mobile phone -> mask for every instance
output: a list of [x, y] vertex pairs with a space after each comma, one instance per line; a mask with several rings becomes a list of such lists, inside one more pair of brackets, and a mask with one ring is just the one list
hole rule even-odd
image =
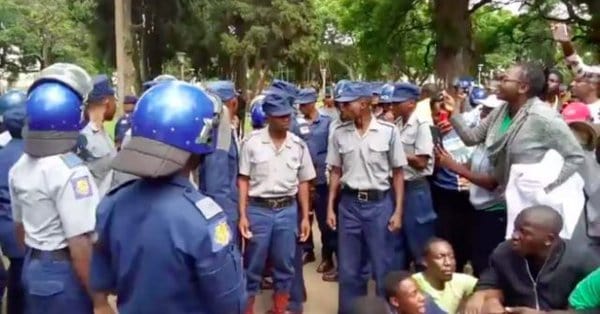
[[571, 40], [568, 29], [567, 25], [563, 23], [557, 23], [552, 26], [552, 30], [553, 38], [558, 41], [561, 42], [567, 42]]
[[434, 146], [438, 146], [438, 145], [443, 148], [443, 144], [442, 137], [440, 130], [436, 127], [435, 126], [431, 126], [430, 128], [432, 135], [433, 142]]
[[440, 122], [443, 122], [448, 121], [449, 117], [449, 113], [447, 111], [443, 110], [439, 112], [438, 115]]

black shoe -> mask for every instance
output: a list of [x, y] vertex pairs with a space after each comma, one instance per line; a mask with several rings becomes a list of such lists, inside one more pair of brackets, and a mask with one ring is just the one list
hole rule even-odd
[[330, 271], [322, 275], [322, 280], [326, 282], [337, 282], [338, 280], [338, 272], [336, 268], [335, 268]]
[[261, 280], [260, 288], [263, 290], [272, 290], [273, 288], [273, 282], [271, 277], [263, 277], [262, 282]]
[[334, 265], [331, 259], [323, 259], [321, 263], [318, 266], [316, 271], [318, 272], [316, 273], [326, 273], [330, 271], [334, 268]]
[[310, 263], [315, 262], [316, 260], [316, 258], [314, 252], [310, 251], [309, 252], [305, 252], [302, 257], [303, 263], [304, 265]]

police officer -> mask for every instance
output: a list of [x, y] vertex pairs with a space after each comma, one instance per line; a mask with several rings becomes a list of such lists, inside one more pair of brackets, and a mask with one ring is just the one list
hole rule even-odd
[[114, 291], [119, 299], [119, 313], [242, 313], [245, 302], [245, 287], [240, 254], [235, 246], [225, 213], [217, 203], [197, 190], [188, 179], [191, 173], [196, 171], [202, 156], [214, 151], [214, 143], [211, 139], [216, 120], [212, 101], [200, 88], [180, 81], [169, 81], [156, 86], [140, 97], [132, 119], [132, 139], [117, 155], [112, 164], [115, 170], [129, 173], [142, 178], [124, 184], [110, 191], [99, 206], [96, 231], [98, 236], [92, 260], [91, 282], [94, 289], [106, 294]]
[[2, 296], [7, 285], [8, 288], [7, 297], [7, 314], [13, 314], [24, 313], [24, 296], [21, 281], [21, 272], [23, 263], [24, 251], [24, 247], [18, 244], [16, 239], [15, 226], [12, 217], [11, 202], [9, 190], [9, 185], [8, 174], [10, 169], [23, 154], [23, 143], [21, 133], [25, 120], [25, 106], [26, 94], [22, 92], [22, 97], [10, 97], [10, 99], [2, 99], [8, 95], [3, 95], [0, 102], [18, 101], [14, 103], [10, 103], [9, 109], [4, 112], [3, 117], [3, 122], [4, 126], [12, 138], [5, 147], [0, 150], [0, 245], [2, 252], [10, 261], [10, 267], [8, 272], [6, 285], [2, 286], [0, 292]]
[[[295, 102], [298, 105], [301, 116], [297, 117], [293, 132], [305, 141], [308, 147], [316, 171], [317, 177], [313, 183], [314, 195], [311, 208], [314, 208], [321, 236], [323, 261], [317, 268], [317, 272], [322, 273], [329, 272], [333, 267], [333, 254], [337, 240], [335, 232], [328, 227], [326, 223], [326, 206], [328, 190], [326, 176], [326, 162], [327, 148], [331, 118], [320, 114], [316, 108], [317, 92], [313, 88], [301, 89]], [[309, 238], [308, 242], [313, 242]]]
[[99, 75], [93, 78], [93, 89], [88, 97], [86, 107], [86, 114], [88, 123], [81, 132], [81, 137], [79, 141], [79, 157], [84, 160], [94, 177], [95, 182], [99, 189], [100, 195], [104, 195], [111, 186], [113, 178], [113, 174], [110, 168], [110, 163], [116, 154], [116, 149], [113, 141], [105, 130], [103, 125], [105, 121], [112, 121], [116, 112], [116, 99], [114, 89], [111, 87], [109, 79], [106, 75]]
[[[25, 102], [26, 98], [26, 94], [18, 90], [10, 90], [0, 97], [0, 115], [4, 115], [2, 114], [9, 109], [14, 107]], [[11, 139], [10, 133], [5, 127], [1, 120], [0, 123], [0, 147], [4, 147]]]
[[76, 146], [79, 133], [83, 125], [83, 103], [92, 87], [92, 81], [88, 74], [78, 66], [58, 63], [44, 69], [28, 91], [28, 99], [26, 103], [27, 121], [24, 133], [24, 153], [9, 171], [9, 182], [11, 205], [19, 242], [28, 247], [23, 268], [23, 282], [26, 293], [26, 313], [70, 313], [91, 313], [93, 309], [108, 306], [106, 302], [99, 301], [92, 305], [92, 300], [98, 300], [88, 285], [88, 276], [92, 245], [92, 235], [96, 221], [95, 213], [99, 200], [99, 194], [91, 173], [72, 151]]
[[204, 161], [199, 168], [199, 188], [202, 193], [212, 198], [224, 211], [228, 218], [233, 235], [234, 242], [238, 243], [238, 235], [237, 228], [239, 215], [237, 206], [238, 198], [237, 178], [238, 174], [239, 151], [237, 137], [232, 121], [233, 116], [237, 113], [237, 95], [234, 84], [229, 81], [216, 81], [207, 83], [208, 90], [215, 94], [224, 105], [221, 123], [219, 125], [219, 130], [217, 137], [216, 149], [212, 153], [205, 156]]
[[123, 139], [125, 136], [126, 132], [130, 129], [131, 125], [131, 117], [132, 113], [135, 108], [135, 105], [137, 101], [137, 97], [131, 95], [127, 95], [124, 99], [123, 104], [123, 109], [124, 113], [117, 121], [115, 127], [115, 132], [114, 136], [116, 149], [120, 150]]
[[381, 87], [377, 105], [380, 109], [376, 112], [374, 113], [376, 118], [385, 121], [393, 123], [395, 119], [393, 113], [391, 113], [390, 108], [390, 103], [386, 101], [381, 99], [382, 94], [386, 92], [388, 90], [393, 88], [393, 84], [386, 84]]
[[[323, 262], [316, 268], [319, 273], [330, 272], [333, 267], [332, 253], [336, 242], [335, 234], [331, 235], [332, 231], [326, 224], [326, 202], [327, 198], [326, 163], [325, 163], [331, 118], [320, 114], [316, 107], [317, 93], [313, 88], [301, 89], [295, 100], [300, 112], [293, 126], [292, 132], [304, 140], [307, 145], [316, 173], [316, 177], [311, 183], [311, 208], [317, 212], [318, 225], [321, 230], [323, 249]], [[302, 264], [315, 260], [313, 239], [310, 235], [307, 241], [298, 245], [295, 262], [295, 274], [290, 297], [289, 313], [302, 313], [302, 304], [306, 299], [306, 295]]]
[[[329, 191], [327, 220], [330, 227], [338, 230], [339, 309], [339, 313], [349, 313], [354, 299], [367, 293], [367, 279], [364, 275], [364, 265], [366, 261], [370, 262], [378, 294], [383, 295], [383, 278], [390, 267], [391, 253], [391, 244], [394, 234], [401, 228], [403, 197], [403, 171], [406, 161], [398, 130], [393, 124], [375, 119], [372, 115], [370, 105], [371, 90], [364, 83], [352, 82], [340, 89], [335, 100], [340, 102], [351, 121], [346, 122], [336, 128], [329, 143], [327, 163], [331, 168]], [[338, 218], [334, 212], [335, 200], [341, 186]], [[390, 173], [393, 174], [393, 192], [390, 192]], [[393, 198], [398, 200], [394, 206]]]
[[320, 114], [330, 117], [333, 121], [339, 119], [339, 112], [337, 108], [336, 109], [335, 104], [333, 96], [333, 88], [329, 86], [325, 88], [324, 94], [323, 105], [319, 110]]
[[[246, 313], [253, 313], [255, 296], [258, 292], [267, 256], [273, 264], [274, 292], [272, 312], [276, 314], [283, 314], [288, 306], [290, 290], [294, 276], [294, 258], [296, 254], [296, 243], [298, 234], [302, 242], [309, 237], [310, 229], [308, 218], [310, 186], [308, 182], [316, 177], [308, 149], [303, 140], [288, 131], [293, 110], [286, 96], [274, 93], [264, 97], [263, 109], [268, 118], [267, 127], [253, 132], [242, 144], [240, 158], [240, 174], [238, 182], [240, 193], [239, 209], [240, 213], [239, 227], [241, 234], [247, 241], [246, 251], [249, 300], [246, 309]], [[296, 202], [297, 193], [302, 218], [298, 219], [298, 206]], [[300, 232], [296, 231], [300, 220]]]
[[372, 94], [371, 101], [372, 111], [373, 113], [376, 117], [382, 114], [383, 114], [383, 108], [379, 105], [380, 103], [380, 99], [381, 93], [383, 88], [386, 84], [382, 82], [370, 82], [366, 84], [368, 84]]
[[436, 215], [433, 207], [429, 185], [426, 177], [433, 174], [433, 150], [434, 146], [429, 121], [415, 113], [420, 94], [420, 90], [417, 86], [406, 83], [398, 83], [385, 88], [380, 101], [391, 104], [391, 112], [394, 116], [396, 124], [400, 131], [400, 137], [409, 166], [404, 168], [404, 198], [401, 239], [395, 243], [395, 257], [393, 261], [393, 270], [408, 269], [410, 262], [414, 261], [417, 268], [421, 267], [424, 246], [429, 239], [434, 236]]

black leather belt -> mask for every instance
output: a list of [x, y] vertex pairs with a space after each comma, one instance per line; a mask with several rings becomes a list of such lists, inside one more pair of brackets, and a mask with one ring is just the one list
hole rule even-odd
[[250, 197], [250, 203], [255, 206], [267, 208], [272, 209], [276, 209], [280, 208], [287, 207], [293, 204], [295, 198], [291, 196], [286, 196], [282, 197], [263, 198], [259, 197]]
[[34, 259], [41, 259], [44, 255], [49, 256], [54, 260], [61, 261], [65, 261], [70, 260], [70, 253], [68, 248], [64, 248], [56, 250], [50, 251], [44, 251], [32, 248], [31, 251], [31, 258]]
[[380, 191], [382, 190], [358, 190], [345, 187], [342, 189], [342, 193], [356, 197], [358, 200], [363, 201], [378, 201], [384, 198], [389, 190]]

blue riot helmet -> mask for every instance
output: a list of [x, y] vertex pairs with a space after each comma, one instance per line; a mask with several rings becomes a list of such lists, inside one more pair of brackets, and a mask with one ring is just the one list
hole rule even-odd
[[206, 92], [194, 85], [180, 81], [170, 81], [156, 85], [141, 96], [132, 117], [132, 137], [122, 148], [113, 161], [112, 166], [116, 170], [142, 177], [161, 177], [171, 175], [182, 169], [192, 155], [202, 155], [214, 152], [215, 144], [213, 140], [214, 130], [218, 122], [219, 117], [215, 115], [215, 110], [213, 102]]
[[266, 115], [262, 107], [264, 101], [265, 95], [259, 95], [252, 101], [251, 106], [250, 112], [251, 122], [253, 129], [260, 129], [266, 126]]
[[26, 102], [27, 122], [24, 132], [25, 145], [24, 149], [26, 153], [35, 157], [42, 157], [65, 153], [73, 149], [76, 145], [79, 132], [84, 127], [84, 118], [83, 113], [85, 100], [92, 89], [92, 79], [85, 70], [73, 64], [57, 63], [41, 71], [39, 76], [28, 90], [28, 98]]
[[466, 93], [469, 93], [472, 87], [473, 87], [475, 83], [474, 79], [468, 76], [461, 76], [463, 77], [459, 77], [454, 81], [453, 86], [456, 88], [461, 90]]
[[12, 138], [22, 138], [22, 130], [25, 122], [26, 114], [25, 106], [16, 106], [10, 108], [3, 113], [3, 122], [6, 129], [8, 131]]
[[213, 90], [201, 84], [197, 84], [195, 85], [205, 92], [208, 97], [211, 101], [213, 106], [214, 116], [219, 118], [215, 122], [219, 125], [213, 129], [213, 134], [212, 136], [216, 141], [215, 149], [228, 150], [231, 144], [232, 126], [232, 117], [237, 113], [233, 112], [230, 112], [227, 106], [225, 106], [220, 95]]
[[17, 90], [10, 90], [4, 94], [0, 98], [0, 116], [7, 110], [11, 108], [24, 106], [27, 98], [27, 94], [25, 92]]
[[469, 96], [469, 99], [471, 106], [475, 107], [475, 106], [479, 105], [482, 100], [486, 99], [488, 95], [487, 94], [486, 90], [481, 87], [477, 86], [476, 86], [474, 87], [473, 87]]

